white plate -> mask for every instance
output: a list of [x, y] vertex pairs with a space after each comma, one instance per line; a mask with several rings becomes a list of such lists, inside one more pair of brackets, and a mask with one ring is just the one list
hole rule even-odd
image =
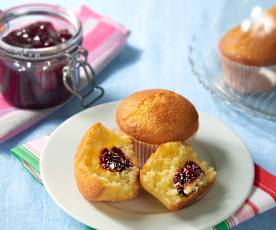
[[83, 135], [92, 124], [99, 121], [108, 127], [115, 128], [115, 113], [118, 102], [112, 102], [88, 109], [72, 117], [64, 122], [55, 130], [47, 144], [41, 158], [40, 167], [44, 184], [49, 194], [62, 209], [77, 220], [89, 226], [99, 229], [169, 229], [201, 229], [213, 226], [221, 222], [235, 212], [243, 203], [249, 194], [252, 185], [254, 173], [253, 163], [246, 147], [237, 135], [220, 122], [204, 113], [199, 113], [200, 123], [200, 127], [195, 142], [194, 147], [202, 158], [206, 160], [217, 170], [218, 174], [216, 182], [207, 195], [196, 203], [182, 210], [175, 212], [170, 212], [156, 200], [145, 192], [141, 192], [139, 196], [132, 201], [115, 203], [107, 202], [90, 203], [84, 199], [78, 190], [75, 181], [73, 169], [73, 162], [76, 149]]

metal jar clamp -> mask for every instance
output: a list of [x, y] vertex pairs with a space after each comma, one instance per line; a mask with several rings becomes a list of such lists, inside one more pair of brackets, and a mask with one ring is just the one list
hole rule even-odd
[[[88, 55], [88, 51], [83, 47], [79, 47], [78, 50], [79, 55], [67, 54], [68, 65], [63, 68], [63, 82], [67, 90], [71, 92], [74, 95], [78, 97], [83, 108], [87, 108], [101, 98], [104, 94], [104, 89], [96, 84], [96, 76], [95, 72], [92, 67], [87, 60]], [[87, 84], [87, 89], [83, 89], [83, 86], [80, 79], [75, 77], [80, 75], [75, 73], [80, 71], [82, 67], [82, 71], [83, 70]], [[99, 91], [98, 96], [93, 97], [88, 101], [87, 97], [93, 93], [95, 89]]]

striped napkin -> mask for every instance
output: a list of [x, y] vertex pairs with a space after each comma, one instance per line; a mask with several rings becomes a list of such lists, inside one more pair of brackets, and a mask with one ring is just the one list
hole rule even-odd
[[[81, 6], [76, 12], [82, 22], [84, 35], [83, 45], [89, 52], [88, 60], [94, 69], [96, 73], [99, 73], [119, 52], [125, 44], [129, 33], [127, 29], [121, 25], [93, 11], [88, 6]], [[4, 86], [3, 80], [4, 76], [0, 69], [0, 143], [5, 141], [33, 125], [46, 116], [58, 109], [60, 106], [53, 108], [41, 110], [26, 110], [18, 109], [7, 103], [1, 94], [1, 91]]]
[[[218, 230], [226, 230], [231, 228], [252, 217], [272, 208], [276, 206], [276, 177], [272, 175], [263, 169], [256, 165], [255, 166], [255, 176], [254, 185], [251, 192], [250, 196], [245, 202], [242, 207], [226, 220], [219, 224], [213, 227], [213, 229]], [[11, 150], [14, 155], [20, 160], [25, 168], [42, 184], [44, 184], [40, 176], [39, 165], [39, 161], [40, 155], [49, 137], [45, 136], [37, 140], [21, 145], [17, 146]]]

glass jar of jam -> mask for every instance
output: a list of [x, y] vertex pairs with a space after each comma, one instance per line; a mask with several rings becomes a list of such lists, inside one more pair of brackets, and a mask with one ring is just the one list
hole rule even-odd
[[[90, 104], [102, 96], [104, 92], [102, 88], [96, 85], [95, 80], [95, 74], [92, 68], [87, 62], [87, 51], [81, 47], [83, 38], [81, 22], [74, 14], [56, 5], [36, 4], [27, 4], [14, 7], [0, 13], [0, 92], [5, 100], [12, 105], [20, 108], [35, 109], [39, 109], [46, 108], [58, 105], [66, 101], [72, 94], [76, 95], [80, 99], [83, 106]], [[82, 67], [86, 76], [87, 92], [83, 93], [81, 89], [80, 70]], [[100, 90], [98, 96], [88, 103], [84, 99], [94, 91], [94, 89]]]

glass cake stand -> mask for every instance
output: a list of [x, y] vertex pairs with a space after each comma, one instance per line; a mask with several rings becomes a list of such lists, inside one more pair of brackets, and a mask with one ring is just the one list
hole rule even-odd
[[255, 13], [260, 13], [260, 11], [268, 9], [273, 5], [273, 1], [225, 1], [217, 1], [215, 6], [209, 8], [207, 12], [202, 12], [202, 21], [200, 25], [197, 29], [189, 46], [189, 62], [192, 70], [202, 85], [215, 96], [221, 98], [225, 103], [242, 112], [272, 120], [276, 122], [276, 90], [258, 93], [241, 93], [234, 90], [223, 82], [218, 46], [219, 41], [225, 33], [232, 28], [240, 24], [245, 20], [251, 20]]

